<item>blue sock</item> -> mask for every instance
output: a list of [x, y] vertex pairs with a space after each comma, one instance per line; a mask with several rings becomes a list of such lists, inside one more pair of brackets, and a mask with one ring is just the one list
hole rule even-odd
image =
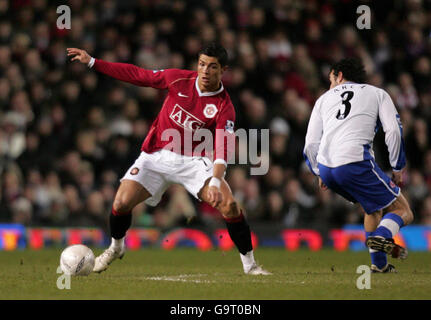
[[382, 219], [377, 229], [373, 232], [372, 236], [381, 236], [385, 238], [392, 238], [397, 234], [399, 230], [404, 224], [403, 220], [400, 216], [393, 213], [387, 213]]
[[[369, 249], [370, 254], [371, 258], [371, 263], [375, 265], [380, 269], [384, 268], [386, 266], [387, 262], [387, 257], [386, 253], [379, 251], [371, 249]], [[366, 236], [367, 238], [372, 235], [374, 235], [374, 233], [372, 232], [366, 232]]]

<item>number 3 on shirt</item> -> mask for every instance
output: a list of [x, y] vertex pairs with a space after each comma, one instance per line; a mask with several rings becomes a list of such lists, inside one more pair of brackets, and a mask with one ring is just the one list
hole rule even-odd
[[353, 98], [354, 93], [351, 91], [346, 91], [341, 94], [342, 102], [342, 103], [345, 107], [344, 111], [342, 114], [340, 109], [335, 117], [339, 120], [342, 120], [346, 118], [350, 112], [351, 108], [350, 100]]

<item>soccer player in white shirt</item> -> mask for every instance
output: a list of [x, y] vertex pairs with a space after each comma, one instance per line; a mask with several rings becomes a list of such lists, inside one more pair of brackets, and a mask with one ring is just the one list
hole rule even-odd
[[[324, 190], [328, 188], [354, 203], [359, 202], [365, 211], [364, 226], [372, 263], [371, 268], [372, 272], [396, 272], [395, 267], [387, 262], [387, 253], [396, 258], [406, 259], [407, 255], [406, 249], [394, 243], [393, 237], [398, 233], [400, 228], [413, 222], [413, 214], [398, 185], [402, 182], [402, 171], [406, 164], [402, 128], [399, 115], [388, 93], [381, 89], [364, 83], [366, 74], [362, 64], [358, 59], [342, 59], [332, 67], [329, 75], [330, 89], [317, 100], [313, 109], [308, 126], [304, 150], [304, 157], [310, 169], [319, 179], [319, 186]], [[385, 133], [385, 140], [389, 153], [389, 160], [392, 167], [392, 180], [381, 170], [375, 161], [372, 145], [375, 134], [381, 126]]]

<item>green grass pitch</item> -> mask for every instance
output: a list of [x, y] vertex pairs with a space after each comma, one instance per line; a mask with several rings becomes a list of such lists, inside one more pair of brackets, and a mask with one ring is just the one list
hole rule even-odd
[[[179, 248], [169, 251], [152, 248], [147, 248], [137, 251], [128, 251], [122, 260], [114, 261], [108, 270], [100, 274], [91, 274], [87, 277], [71, 277], [71, 289], [57, 289], [57, 278], [61, 275], [56, 273], [59, 263], [60, 249], [0, 251], [0, 299], [138, 299], [177, 300], [190, 299], [194, 300], [237, 299], [287, 300], [302, 299], [431, 299], [431, 252], [411, 252], [407, 260], [389, 260], [397, 266], [398, 274], [371, 274], [371, 289], [359, 290], [356, 286], [357, 278], [361, 275], [356, 273], [358, 265], [369, 264], [369, 256], [367, 252], [339, 252], [329, 249], [313, 252], [306, 249], [290, 252], [280, 248], [258, 248], [255, 252], [255, 257], [265, 268], [275, 274], [271, 276], [249, 276], [243, 274], [239, 255], [235, 250], [224, 252], [216, 250], [204, 252], [191, 248]], [[94, 249], [95, 254], [100, 254], [102, 249]]]

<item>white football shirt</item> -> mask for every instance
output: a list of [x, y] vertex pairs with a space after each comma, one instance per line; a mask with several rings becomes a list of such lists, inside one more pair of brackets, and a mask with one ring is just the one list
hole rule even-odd
[[401, 170], [405, 165], [405, 156], [402, 126], [399, 115], [388, 93], [384, 90], [371, 85], [348, 82], [330, 89], [317, 100], [313, 109], [308, 126], [304, 150], [304, 156], [308, 165], [315, 175], [319, 175], [318, 163], [332, 168], [351, 163], [374, 158], [374, 154], [372, 146], [375, 134], [381, 126], [385, 133], [385, 141], [388, 148], [390, 164], [395, 171]]

